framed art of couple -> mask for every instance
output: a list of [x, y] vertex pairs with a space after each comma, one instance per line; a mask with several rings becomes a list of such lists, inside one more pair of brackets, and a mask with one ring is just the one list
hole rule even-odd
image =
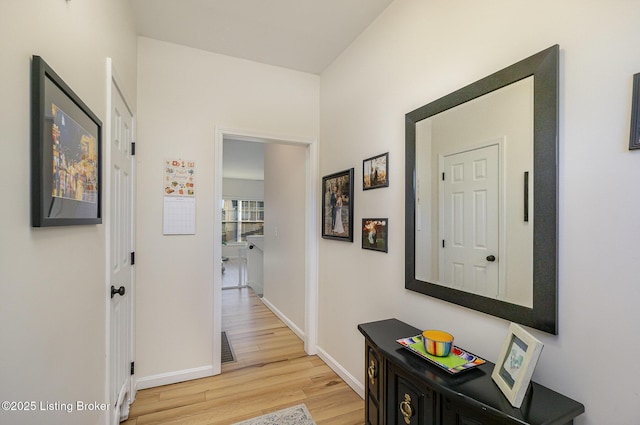
[[326, 239], [332, 239], [353, 242], [353, 190], [354, 168], [323, 177], [322, 182], [323, 194], [322, 207], [322, 237]]

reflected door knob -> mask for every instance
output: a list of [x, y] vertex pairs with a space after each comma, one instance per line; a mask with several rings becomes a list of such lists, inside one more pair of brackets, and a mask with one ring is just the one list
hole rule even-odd
[[486, 260], [490, 262], [494, 262], [496, 259], [497, 258], [493, 255], [490, 255], [486, 257]]
[[117, 294], [121, 296], [123, 296], [125, 293], [125, 288], [124, 286], [120, 286], [120, 288], [116, 289], [112, 284], [111, 289], [111, 298], [112, 298]]

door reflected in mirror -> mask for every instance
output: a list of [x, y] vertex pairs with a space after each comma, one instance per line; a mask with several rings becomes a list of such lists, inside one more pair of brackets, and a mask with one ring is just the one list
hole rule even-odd
[[462, 88], [407, 113], [405, 119], [406, 144], [405, 207], [405, 288], [557, 335], [558, 300], [557, 295], [557, 245], [559, 46], [555, 45]]
[[416, 123], [416, 183], [415, 275], [417, 279], [527, 307], [533, 307], [532, 259], [533, 255], [533, 220], [528, 219], [528, 206], [533, 204], [531, 197], [532, 189], [529, 177], [533, 175], [533, 77], [529, 77], [488, 94], [425, 119]]

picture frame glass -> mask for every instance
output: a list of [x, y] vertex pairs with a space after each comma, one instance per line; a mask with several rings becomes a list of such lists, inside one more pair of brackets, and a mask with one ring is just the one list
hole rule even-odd
[[544, 344], [531, 334], [515, 323], [510, 323], [509, 332], [503, 344], [498, 360], [495, 365], [491, 376], [493, 380], [503, 393], [513, 407], [519, 408], [522, 404], [530, 384], [531, 379]]
[[36, 227], [83, 224], [101, 224], [101, 122], [77, 96], [41, 58], [34, 56], [32, 75], [33, 92], [32, 107], [32, 225]]
[[388, 165], [389, 153], [385, 153], [380, 155], [363, 160], [363, 173], [362, 178], [363, 186], [363, 190], [375, 189], [389, 186], [388, 173], [389, 170]]
[[388, 252], [388, 219], [384, 218], [362, 218], [362, 248], [365, 249], [384, 252]]
[[322, 237], [326, 239], [332, 239], [353, 242], [353, 184], [354, 168], [348, 170], [323, 177], [322, 182], [323, 197], [322, 200]]
[[527, 344], [515, 335], [512, 335], [507, 354], [500, 369], [500, 375], [509, 387], [513, 388], [522, 370], [528, 348]]

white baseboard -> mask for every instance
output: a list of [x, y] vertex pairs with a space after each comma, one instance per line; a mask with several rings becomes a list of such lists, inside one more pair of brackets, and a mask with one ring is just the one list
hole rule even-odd
[[139, 390], [165, 385], [201, 378], [211, 376], [213, 375], [213, 366], [204, 366], [196, 368], [179, 371], [170, 372], [163, 374], [149, 376], [136, 379], [136, 389]]
[[[212, 376], [213, 366], [204, 366], [202, 367], [143, 377], [136, 380], [136, 390], [141, 390], [180, 382]], [[364, 399], [364, 386], [325, 351], [321, 347], [317, 347], [318, 356], [355, 391], [358, 395]], [[274, 314], [278, 315], [282, 313], [274, 311]], [[298, 335], [299, 330], [292, 329]]]
[[361, 383], [325, 351], [321, 347], [317, 346], [318, 356], [337, 374], [362, 398], [364, 399], [365, 392], [364, 385]]
[[281, 320], [302, 340], [304, 341], [305, 334], [303, 330], [302, 330], [297, 326], [285, 315], [279, 310], [266, 298], [262, 297], [261, 299], [264, 304]]
[[[136, 390], [140, 390], [165, 385], [206, 377], [213, 375], [213, 366], [204, 366], [202, 367], [143, 377], [136, 380]], [[317, 346], [317, 355], [363, 399], [365, 392], [364, 385], [360, 382], [322, 348]], [[301, 339], [304, 340], [304, 332], [270, 302], [266, 298], [261, 298], [262, 302], [281, 320]]]
[[[365, 390], [364, 385], [360, 382], [344, 368], [338, 362], [319, 346], [317, 346], [317, 356], [321, 359], [339, 376], [362, 398], [364, 399]], [[264, 304], [281, 320], [301, 339], [304, 341], [305, 333], [298, 327], [285, 315], [279, 310], [267, 299], [263, 297], [261, 299]]]

